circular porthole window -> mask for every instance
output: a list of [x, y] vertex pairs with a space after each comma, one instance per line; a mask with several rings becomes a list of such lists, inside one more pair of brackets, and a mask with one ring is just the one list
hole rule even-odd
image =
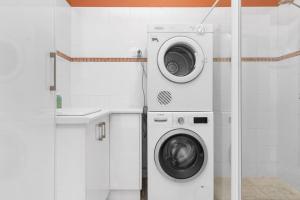
[[186, 129], [176, 129], [169, 132], [162, 136], [156, 146], [155, 151], [155, 162], [157, 167], [162, 174], [167, 177], [173, 180], [178, 181], [187, 181], [195, 178], [202, 173], [206, 166], [207, 162], [207, 149], [204, 142], [201, 137], [194, 132]]
[[178, 83], [184, 83], [189, 82], [195, 79], [202, 71], [204, 67], [204, 63], [205, 57], [202, 48], [193, 40], [189, 38], [185, 37], [175, 37], [165, 42], [161, 47], [158, 54], [158, 66], [160, 70], [164, 77], [171, 81]]

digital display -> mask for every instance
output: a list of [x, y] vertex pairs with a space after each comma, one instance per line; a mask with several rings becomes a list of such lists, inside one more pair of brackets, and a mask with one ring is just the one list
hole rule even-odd
[[208, 123], [208, 118], [206, 117], [194, 117], [194, 123], [197, 124], [204, 124]]

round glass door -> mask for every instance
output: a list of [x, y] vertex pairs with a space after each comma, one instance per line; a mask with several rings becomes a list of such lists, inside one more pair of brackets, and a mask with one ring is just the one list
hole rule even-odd
[[158, 66], [162, 74], [169, 80], [178, 83], [184, 83], [189, 82], [193, 80], [202, 72], [204, 65], [205, 57], [202, 48], [193, 40], [189, 38], [185, 37], [175, 37], [165, 42], [160, 49], [158, 55]]
[[186, 76], [192, 72], [195, 68], [195, 63], [196, 59], [192, 48], [182, 44], [177, 44], [172, 46], [171, 46], [164, 56], [164, 64], [168, 72], [174, 75], [175, 76], [182, 77]]
[[158, 168], [161, 173], [167, 177], [175, 180], [182, 181], [186, 181], [194, 178], [201, 174], [205, 167], [207, 162], [207, 150], [203, 140], [199, 135], [189, 130], [185, 129], [177, 129], [167, 133], [163, 136], [160, 139], [156, 146], [155, 153], [155, 161]]

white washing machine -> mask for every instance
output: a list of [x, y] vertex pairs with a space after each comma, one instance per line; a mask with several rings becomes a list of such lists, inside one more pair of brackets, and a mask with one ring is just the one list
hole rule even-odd
[[149, 27], [148, 34], [148, 46], [147, 50], [148, 54], [147, 77], [148, 107], [149, 111], [212, 111], [213, 93], [213, 29], [212, 25], [194, 26], [196, 25], [154, 25]]
[[214, 162], [214, 149], [213, 112], [149, 112], [148, 115], [148, 200], [180, 200], [184, 199], [189, 200], [213, 200]]

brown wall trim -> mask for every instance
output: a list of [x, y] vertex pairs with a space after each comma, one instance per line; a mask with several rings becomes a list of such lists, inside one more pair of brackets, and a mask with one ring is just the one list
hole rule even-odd
[[69, 56], [59, 51], [56, 51], [56, 55], [70, 62], [73, 62], [73, 58], [72, 58]]
[[278, 57], [279, 61], [280, 61], [292, 58], [300, 56], [300, 50], [298, 51], [296, 51], [282, 56]]
[[147, 58], [72, 58], [72, 62], [147, 62]]
[[[57, 51], [57, 56], [58, 56], [70, 62], [147, 62], [147, 58], [105, 58], [97, 57], [93, 58], [81, 57], [75, 57], [73, 58], [59, 51]], [[290, 53], [286, 54], [282, 56], [276, 57], [243, 57], [242, 60], [244, 62], [277, 62], [289, 59], [300, 56], [300, 50]], [[231, 58], [229, 57], [216, 57], [212, 59], [215, 62], [231, 62]]]
[[222, 57], [224, 58], [220, 57], [215, 57], [214, 59], [213, 57], [213, 62], [231, 62], [231, 58], [229, 57]]

